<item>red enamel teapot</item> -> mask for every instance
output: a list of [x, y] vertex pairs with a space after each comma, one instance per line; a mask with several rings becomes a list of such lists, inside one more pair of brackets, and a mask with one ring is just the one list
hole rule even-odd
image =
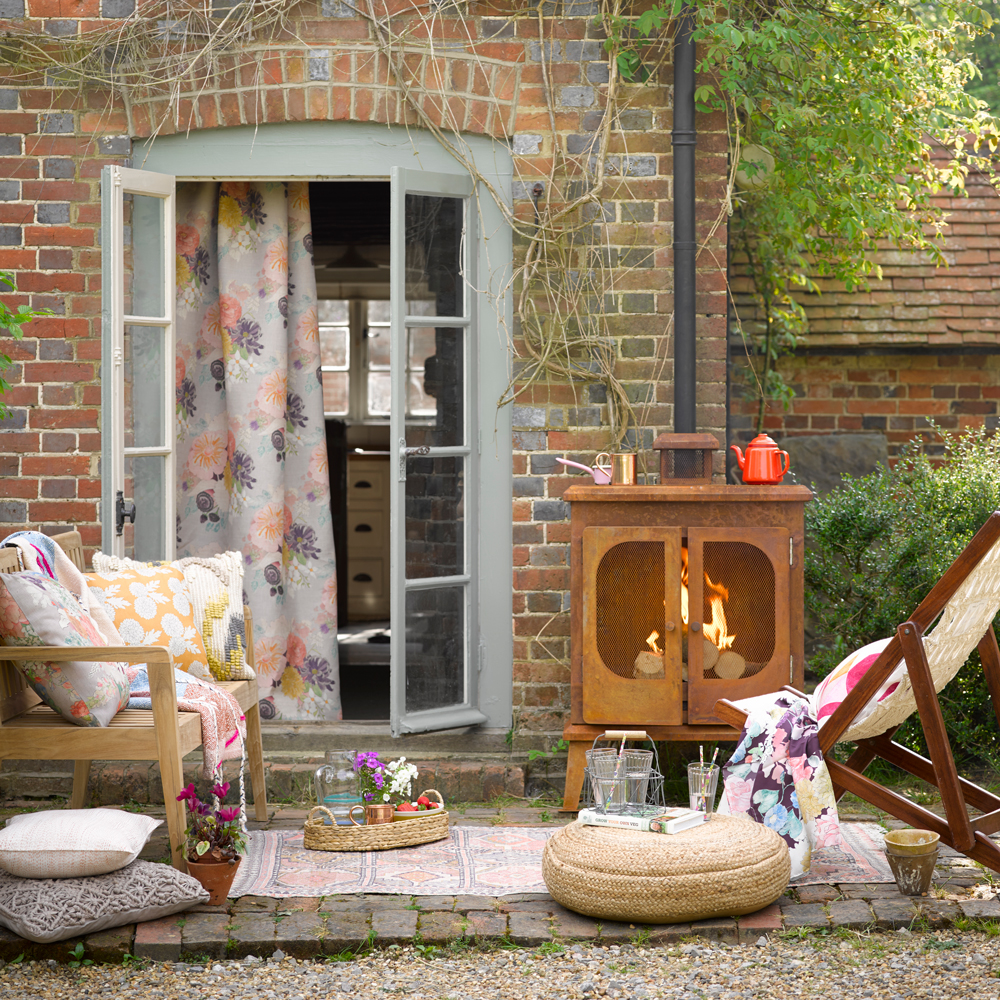
[[761, 433], [748, 444], [745, 455], [737, 445], [730, 446], [736, 453], [744, 485], [778, 485], [789, 468], [789, 456], [787, 452], [779, 450], [777, 444], [768, 435]]

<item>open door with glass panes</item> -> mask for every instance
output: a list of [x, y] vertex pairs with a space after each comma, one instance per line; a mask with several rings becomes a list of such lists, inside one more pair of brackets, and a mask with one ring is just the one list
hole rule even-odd
[[102, 171], [102, 444], [101, 493], [102, 548], [105, 553], [145, 560], [173, 559], [176, 540], [174, 450], [174, 313], [175, 309], [174, 176], [109, 165]]
[[[468, 174], [433, 173], [396, 167], [391, 176], [389, 348], [391, 539], [390, 593], [391, 621], [390, 719], [393, 734], [463, 726], [487, 721], [478, 707], [478, 590], [477, 543], [478, 487], [477, 416], [473, 403], [476, 366], [473, 249], [477, 243], [471, 200], [474, 185]], [[382, 371], [369, 370], [369, 385], [379, 385]]]

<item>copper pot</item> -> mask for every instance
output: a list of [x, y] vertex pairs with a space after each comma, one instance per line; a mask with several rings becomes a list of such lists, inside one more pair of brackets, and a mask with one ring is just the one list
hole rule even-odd
[[[372, 825], [384, 823], [391, 823], [393, 819], [394, 807], [388, 803], [378, 803], [374, 804], [357, 804], [352, 807], [349, 813], [349, 817], [354, 825]], [[365, 824], [359, 823], [353, 815], [356, 809], [364, 809]]]
[[611, 455], [611, 485], [636, 485], [636, 455], [632, 453], [616, 453]]

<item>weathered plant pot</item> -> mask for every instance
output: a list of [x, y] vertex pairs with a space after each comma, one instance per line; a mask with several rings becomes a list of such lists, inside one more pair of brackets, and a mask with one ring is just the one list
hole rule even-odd
[[902, 894], [910, 896], [923, 896], [929, 891], [938, 855], [935, 843], [933, 853], [917, 854], [891, 854], [887, 847], [886, 856], [898, 888]]
[[899, 856], [909, 855], [914, 856], [936, 853], [940, 839], [939, 834], [928, 830], [916, 829], [906, 829], [887, 832], [885, 838], [886, 852]]
[[187, 860], [188, 873], [198, 880], [209, 893], [208, 905], [220, 905], [225, 902], [241, 861], [241, 857], [237, 856], [234, 861], [210, 862], [201, 860], [197, 861]]

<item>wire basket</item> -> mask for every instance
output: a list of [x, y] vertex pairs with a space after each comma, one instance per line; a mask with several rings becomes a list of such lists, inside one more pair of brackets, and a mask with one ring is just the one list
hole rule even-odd
[[[596, 738], [587, 756], [581, 805], [605, 814], [656, 815], [665, 808], [663, 786], [664, 780], [659, 768], [658, 754], [654, 742], [652, 750], [641, 750], [625, 747], [626, 742], [648, 740], [646, 731], [608, 731]], [[601, 741], [620, 742], [619, 748], [597, 746]]]

